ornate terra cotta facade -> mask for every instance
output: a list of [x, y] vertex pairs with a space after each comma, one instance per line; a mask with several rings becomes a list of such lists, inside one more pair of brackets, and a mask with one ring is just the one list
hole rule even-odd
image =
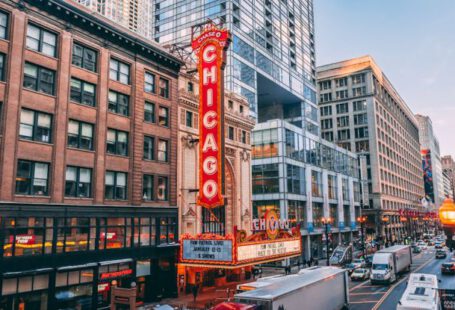
[[[254, 126], [254, 121], [249, 115], [248, 102], [244, 98], [234, 94], [226, 92], [224, 97], [225, 107], [225, 234], [233, 233], [234, 227], [251, 232], [252, 203], [251, 182], [251, 132]], [[190, 74], [182, 72], [179, 78], [178, 137], [177, 154], [177, 188], [178, 194], [177, 201], [179, 212], [179, 233], [194, 235], [202, 232], [202, 208], [196, 205], [198, 189], [199, 153], [199, 94], [197, 74]]]

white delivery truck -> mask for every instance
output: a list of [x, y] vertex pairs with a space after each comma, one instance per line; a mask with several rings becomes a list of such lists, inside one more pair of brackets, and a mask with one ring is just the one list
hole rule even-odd
[[296, 309], [315, 310], [340, 310], [348, 307], [349, 303], [349, 297], [348, 276], [345, 270], [335, 267], [320, 267], [294, 276], [288, 280], [284, 276], [281, 281], [276, 281], [266, 286], [238, 294], [234, 296], [236, 302], [256, 305], [261, 306], [261, 310], [292, 310]]
[[410, 268], [412, 261], [411, 247], [406, 245], [396, 245], [391, 247], [385, 248], [375, 253], [373, 257], [371, 274], [370, 276], [370, 280], [372, 284], [379, 283], [384, 283], [389, 284], [395, 282], [398, 274], [410, 270]]
[[397, 310], [440, 310], [441, 308], [438, 291], [438, 280], [436, 275], [430, 274], [426, 274], [412, 273], [409, 278], [408, 284], [406, 289], [397, 305]]

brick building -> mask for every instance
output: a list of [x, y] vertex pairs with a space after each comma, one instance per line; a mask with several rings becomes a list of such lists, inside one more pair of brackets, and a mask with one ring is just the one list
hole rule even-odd
[[83, 7], [57, 0], [27, 1], [8, 0], [0, 2], [0, 211], [1, 217], [0, 242], [0, 308], [9, 310], [38, 304], [40, 309], [78, 308], [92, 309], [109, 305], [110, 285], [129, 287], [135, 281], [139, 301], [173, 295], [176, 291], [175, 268], [177, 225], [177, 161], [177, 79], [181, 62], [156, 45], [114, 25], [102, 17], [96, 17]]

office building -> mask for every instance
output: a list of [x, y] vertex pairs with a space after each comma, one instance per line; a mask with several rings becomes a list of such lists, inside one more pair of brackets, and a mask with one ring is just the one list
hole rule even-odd
[[318, 67], [319, 108], [321, 117], [321, 129], [323, 138], [353, 152], [366, 155], [367, 160], [368, 188], [369, 200], [364, 202], [364, 213], [368, 214], [367, 230], [371, 233], [375, 231], [377, 236], [387, 237], [388, 241], [403, 239], [405, 224], [400, 222], [399, 210], [421, 210], [421, 200], [424, 196], [418, 125], [413, 113], [370, 55]]
[[0, 309], [93, 309], [109, 307], [112, 286], [133, 289], [140, 303], [163, 297], [177, 295], [176, 272], [178, 212], [177, 207], [177, 80], [181, 62], [160, 48], [102, 18], [60, 0], [34, 1], [36, 0], [0, 2], [0, 100], [1, 104], [0, 141], [0, 271]]
[[415, 115], [419, 128], [419, 137], [422, 160], [423, 175], [424, 181], [425, 196], [430, 208], [433, 209], [438, 208], [442, 203], [444, 199], [444, 188], [442, 180], [442, 167], [440, 153], [439, 142], [434, 132], [431, 119], [427, 116], [417, 114]]
[[443, 178], [444, 192], [444, 196], [447, 197], [453, 197], [454, 194], [452, 185], [452, 181], [448, 173], [447, 172], [443, 172]]
[[453, 193], [455, 194], [455, 163], [451, 155], [445, 155], [447, 156], [442, 156], [441, 160], [442, 164], [443, 172], [445, 172], [447, 175], [450, 181], [450, 185]]

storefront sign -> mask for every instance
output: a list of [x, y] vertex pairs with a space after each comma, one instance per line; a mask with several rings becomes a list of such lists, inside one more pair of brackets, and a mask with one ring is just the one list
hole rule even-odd
[[263, 242], [265, 241], [249, 244], [239, 244], [237, 251], [237, 261], [240, 263], [244, 262], [257, 261], [264, 261], [279, 257], [289, 257], [293, 255], [297, 255], [301, 253], [301, 241], [299, 237], [294, 239], [286, 240], [279, 240], [271, 242]]
[[117, 233], [115, 232], [101, 232], [100, 236], [101, 240], [104, 240], [105, 239], [109, 241], [110, 240], [117, 240]]
[[439, 293], [441, 304], [441, 306], [442, 310], [455, 310], [455, 290], [447, 289], [439, 289]]
[[252, 231], [266, 231], [269, 238], [274, 239], [276, 238], [280, 230], [290, 230], [290, 220], [280, 220], [276, 212], [272, 210], [266, 212], [264, 219], [253, 219], [252, 224]]
[[132, 274], [133, 273], [132, 269], [124, 269], [126, 270], [122, 270], [113, 272], [102, 273], [100, 276], [101, 281], [102, 280], [115, 278], [124, 277]]
[[109, 291], [110, 288], [109, 283], [100, 283], [102, 284], [98, 284], [98, 292], [104, 292]]
[[183, 250], [182, 257], [183, 261], [192, 260], [198, 261], [213, 262], [233, 262], [232, 252], [233, 248], [233, 244], [232, 240], [195, 240], [187, 239], [183, 241]]
[[[15, 240], [15, 242], [16, 244], [27, 245], [35, 244], [36, 239], [35, 235], [16, 235]], [[13, 238], [12, 234], [9, 238], [9, 242], [11, 243], [13, 242]]]
[[224, 117], [224, 80], [225, 52], [229, 45], [230, 39], [230, 35], [228, 31], [224, 29], [218, 29], [214, 25], [210, 25], [197, 37], [192, 39], [192, 47], [198, 58], [199, 85], [200, 105], [199, 110], [200, 114], [199, 134], [200, 138], [199, 145], [199, 156], [200, 160], [199, 167], [199, 193], [197, 201], [198, 205], [208, 208], [213, 208], [224, 205]]

